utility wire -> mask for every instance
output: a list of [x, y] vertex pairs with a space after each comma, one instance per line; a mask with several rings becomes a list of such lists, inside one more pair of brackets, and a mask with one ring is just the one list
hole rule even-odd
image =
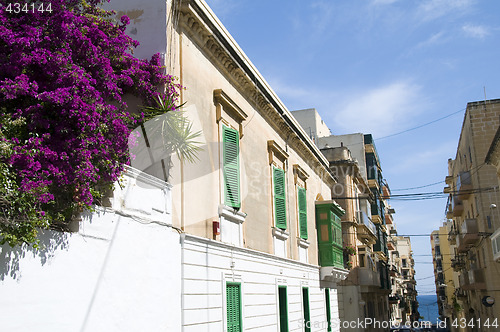
[[449, 114], [445, 116], [440, 118], [423, 124], [412, 128], [407, 129], [403, 131], [392, 134], [375, 139], [376, 141], [395, 136], [411, 131], [415, 130], [434, 123], [442, 120], [464, 111], [465, 111], [465, 108], [460, 110]]
[[[402, 191], [418, 189], [424, 188], [439, 184], [444, 183], [445, 183], [445, 180], [441, 180], [443, 181], [440, 181], [424, 185], [415, 187], [407, 188], [405, 188], [391, 189], [391, 193], [393, 191]], [[470, 169], [469, 172], [471, 172], [470, 176], [474, 175], [481, 167], [485, 165], [485, 163], [483, 163]], [[456, 175], [451, 177], [454, 179], [459, 177], [459, 174]]]
[[[430, 192], [418, 193], [398, 194], [387, 196], [382, 195], [378, 196], [379, 199], [388, 200], [421, 200], [436, 199], [447, 198], [451, 195], [455, 195], [459, 193], [458, 191], [451, 191], [447, 193], [441, 192]], [[498, 187], [490, 187], [488, 188], [477, 188], [465, 191], [461, 191], [460, 193], [465, 193], [472, 194], [495, 191]], [[367, 199], [367, 197], [357, 197], [341, 196], [337, 196], [332, 198], [335, 200], [343, 200], [341, 199], [350, 200], [354, 200]]]

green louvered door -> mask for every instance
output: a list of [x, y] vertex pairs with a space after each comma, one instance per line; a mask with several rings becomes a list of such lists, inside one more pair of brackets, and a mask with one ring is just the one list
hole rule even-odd
[[241, 207], [240, 192], [239, 156], [239, 135], [238, 131], [227, 127], [223, 126], [223, 165], [224, 187], [224, 194], [225, 204], [228, 206], [239, 209]]
[[306, 193], [306, 189], [302, 188], [303, 187], [298, 187], [298, 214], [299, 220], [300, 238], [307, 240], [308, 236], [307, 229], [307, 214]]
[[279, 324], [280, 332], [289, 332], [288, 321], [288, 307], [287, 290], [286, 286], [279, 286], [278, 289], [279, 312]]
[[327, 332], [331, 332], [332, 331], [331, 324], [331, 309], [330, 294], [330, 290], [329, 288], [325, 288], [325, 298], [326, 312], [327, 324], [328, 324], [327, 328]]
[[241, 332], [242, 330], [241, 300], [241, 288], [240, 284], [236, 283], [226, 283], [226, 294], [227, 316], [227, 332]]
[[274, 197], [275, 219], [275, 227], [282, 229], [287, 229], [286, 212], [286, 208], [285, 185], [285, 175], [284, 171], [278, 168], [273, 167], [273, 175]]
[[309, 289], [305, 287], [303, 288], [302, 288], [303, 308], [304, 324], [305, 328], [304, 331], [306, 332], [310, 332], [311, 330], [310, 310], [309, 295]]

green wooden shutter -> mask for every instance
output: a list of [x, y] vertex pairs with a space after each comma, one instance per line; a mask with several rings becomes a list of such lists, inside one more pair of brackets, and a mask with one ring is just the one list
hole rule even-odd
[[288, 323], [288, 309], [287, 290], [286, 286], [280, 286], [279, 285], [278, 290], [279, 312], [280, 332], [289, 332]]
[[306, 191], [304, 188], [298, 187], [298, 214], [299, 222], [300, 236], [303, 240], [308, 238], [307, 227], [307, 212], [306, 195]]
[[325, 296], [326, 314], [328, 327], [327, 325], [327, 331], [330, 332], [332, 331], [331, 324], [331, 314], [330, 297], [330, 293], [329, 288], [325, 288]]
[[242, 330], [241, 300], [241, 291], [240, 284], [232, 283], [226, 283], [226, 295], [227, 317], [227, 332], [241, 332]]
[[286, 216], [286, 208], [285, 185], [285, 176], [284, 171], [278, 168], [273, 167], [273, 181], [274, 191], [275, 225], [276, 227], [282, 229], [286, 229], [287, 225]]
[[234, 208], [241, 208], [240, 191], [239, 157], [239, 135], [238, 131], [227, 127], [223, 126], [223, 165], [224, 187], [225, 204]]
[[305, 287], [302, 290], [304, 317], [304, 320], [305, 332], [310, 332], [311, 330], [310, 312], [309, 295], [309, 289]]

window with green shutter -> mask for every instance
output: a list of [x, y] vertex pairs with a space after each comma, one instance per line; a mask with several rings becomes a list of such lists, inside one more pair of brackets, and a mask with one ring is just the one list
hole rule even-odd
[[330, 296], [330, 290], [329, 288], [325, 288], [325, 297], [326, 315], [328, 327], [327, 325], [327, 331], [330, 332], [332, 331], [331, 324], [331, 315]]
[[279, 286], [278, 289], [279, 312], [279, 322], [280, 332], [289, 332], [288, 323], [288, 308], [287, 291], [287, 287], [285, 286]]
[[282, 229], [287, 229], [286, 212], [286, 208], [285, 185], [285, 174], [283, 170], [275, 167], [273, 167], [273, 183], [275, 218], [275, 227]]
[[306, 193], [306, 189], [301, 187], [298, 187], [298, 216], [299, 222], [300, 238], [307, 240], [308, 236], [307, 229], [307, 214]]
[[310, 313], [309, 294], [309, 290], [307, 287], [303, 287], [302, 289], [303, 307], [303, 311], [305, 332], [310, 332], [311, 330]]
[[241, 301], [241, 285], [238, 283], [226, 283], [226, 295], [227, 317], [227, 332], [242, 332], [242, 324]]
[[239, 131], [223, 126], [222, 138], [223, 142], [223, 166], [224, 188], [224, 196], [225, 204], [228, 206], [239, 209], [241, 207], [240, 190], [239, 158]]

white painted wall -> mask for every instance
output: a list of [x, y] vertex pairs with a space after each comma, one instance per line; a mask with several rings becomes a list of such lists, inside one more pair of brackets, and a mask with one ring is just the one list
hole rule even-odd
[[168, 199], [169, 187], [162, 182], [129, 168], [120, 188], [115, 191], [112, 208], [97, 208], [95, 212], [85, 214], [76, 233], [45, 231], [39, 236], [43, 247], [38, 251], [5, 245], [0, 248], [0, 313], [1, 331], [180, 331], [180, 293], [181, 287], [179, 234], [171, 228]]
[[[240, 282], [242, 286], [243, 325], [244, 331], [278, 331], [278, 313], [277, 294], [278, 284], [287, 286], [288, 297], [289, 327], [290, 331], [303, 331], [301, 323], [303, 319], [302, 287], [309, 287], [311, 322], [318, 322], [317, 327], [313, 326], [312, 331], [326, 331], [326, 313], [324, 289], [320, 288], [318, 267], [248, 249], [241, 248], [195, 236], [186, 235], [183, 244], [183, 306], [183, 327], [185, 332], [212, 331], [226, 331], [225, 300], [225, 283], [229, 281]], [[338, 317], [338, 307], [337, 290], [330, 289], [332, 317]]]

